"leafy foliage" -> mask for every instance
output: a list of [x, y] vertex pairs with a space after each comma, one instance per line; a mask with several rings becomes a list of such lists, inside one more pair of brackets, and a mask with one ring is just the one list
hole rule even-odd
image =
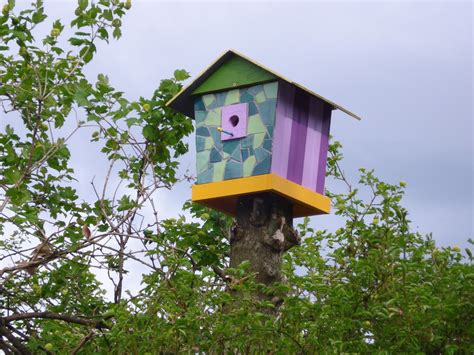
[[[298, 227], [304, 242], [287, 253], [283, 264], [287, 282], [273, 286], [287, 295], [275, 318], [264, 309], [275, 306], [251, 297], [260, 286], [246, 273], [246, 262], [234, 269], [228, 268], [230, 217], [188, 202], [184, 207], [192, 216], [191, 221], [182, 216], [162, 221], [154, 202], [158, 190], [171, 187], [180, 179], [177, 173], [180, 157], [188, 150], [183, 138], [193, 131], [190, 120], [166, 107], [165, 103], [181, 89], [181, 82], [189, 77], [185, 70], [175, 70], [174, 77], [163, 81], [150, 97], [131, 102], [101, 73], [93, 83], [84, 75], [84, 67], [95, 58], [97, 43], [121, 37], [121, 19], [132, 3], [113, 0], [78, 1], [74, 19], [69, 26], [53, 20], [50, 33], [40, 40], [35, 33], [37, 24], [48, 22], [41, 0], [15, 14], [15, 3], [10, 0], [3, 8], [0, 20], [0, 101], [4, 114], [3, 119], [15, 120], [0, 131], [0, 233], [0, 348], [6, 353], [227, 353], [411, 352], [438, 353], [473, 353], [474, 275], [471, 250], [467, 249], [465, 258], [458, 247], [438, 248], [430, 236], [422, 236], [410, 230], [409, 214], [401, 204], [406, 183], [389, 184], [379, 180], [371, 170], [361, 169], [358, 184], [352, 185], [341, 170], [341, 144], [332, 142], [327, 174], [341, 183], [341, 193], [326, 192], [344, 223], [336, 232], [312, 229], [307, 218]], [[98, 146], [97, 158], [104, 161], [103, 178], [91, 181], [91, 195], [80, 194], [81, 173], [72, 170], [75, 138], [83, 144], [86, 134], [91, 148]], [[126, 272], [139, 266], [143, 271], [140, 288], [130, 293], [124, 283]], [[103, 276], [113, 284], [112, 296], [99, 280]], [[65, 46], [65, 32], [73, 31]]]

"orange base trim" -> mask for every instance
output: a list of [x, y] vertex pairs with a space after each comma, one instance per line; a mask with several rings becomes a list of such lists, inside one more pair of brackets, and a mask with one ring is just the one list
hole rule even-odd
[[232, 216], [236, 215], [237, 200], [239, 196], [244, 195], [263, 192], [274, 192], [288, 199], [293, 202], [293, 213], [294, 217], [300, 217], [323, 214], [328, 214], [330, 211], [330, 199], [327, 197], [306, 188], [286, 179], [274, 174], [265, 174], [261, 175], [204, 184], [197, 184], [192, 186], [192, 201], [196, 202], [225, 213]]

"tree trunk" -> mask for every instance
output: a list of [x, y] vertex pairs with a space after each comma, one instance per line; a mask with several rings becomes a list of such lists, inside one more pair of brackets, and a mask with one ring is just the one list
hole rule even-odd
[[[234, 268], [246, 260], [250, 261], [249, 273], [254, 274], [256, 282], [269, 286], [275, 283], [285, 282], [281, 270], [283, 253], [299, 243], [300, 239], [292, 225], [293, 221], [292, 204], [287, 200], [273, 193], [261, 193], [252, 195], [240, 197], [238, 201], [236, 222], [232, 231], [230, 245], [230, 267]], [[269, 300], [278, 306], [282, 300], [282, 295], [267, 295], [259, 291], [255, 296], [261, 300]]]

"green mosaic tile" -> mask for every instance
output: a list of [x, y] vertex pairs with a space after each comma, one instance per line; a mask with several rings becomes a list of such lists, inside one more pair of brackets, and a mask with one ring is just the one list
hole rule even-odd
[[[271, 166], [271, 160], [272, 136], [274, 127], [276, 102], [278, 83], [273, 83], [250, 87], [203, 95], [201, 99], [195, 100], [195, 110], [196, 130], [196, 140], [198, 183], [204, 183], [255, 175], [269, 173]], [[221, 142], [221, 134], [216, 128], [221, 125], [221, 112], [222, 106], [245, 102], [249, 104], [249, 115], [247, 125], [247, 137], [240, 139]]]
[[204, 124], [208, 126], [220, 126], [221, 124], [221, 109], [219, 108], [218, 108], [208, 111], [207, 117], [206, 118]]
[[253, 148], [255, 149], [259, 147], [263, 144], [264, 138], [266, 133], [259, 133], [254, 135]]
[[255, 101], [258, 103], [263, 103], [266, 99], [265, 95], [263, 91], [259, 92], [259, 93], [255, 95]]
[[209, 130], [205, 127], [198, 127], [196, 130], [196, 136], [199, 136], [206, 137], [210, 136]]
[[240, 144], [241, 139], [237, 139], [233, 140], [223, 141], [223, 150], [225, 153], [232, 154], [235, 150]]
[[228, 179], [239, 178], [243, 176], [243, 172], [242, 163], [236, 162], [229, 160], [226, 165], [224, 175], [224, 179]]
[[258, 104], [259, 111], [263, 121], [266, 126], [273, 126], [275, 121], [276, 101], [276, 99], [269, 99], [262, 103]]
[[224, 175], [225, 167], [227, 162], [225, 161], [220, 161], [222, 162], [214, 163], [213, 166], [213, 176], [212, 181], [221, 181], [224, 179]]
[[256, 163], [256, 159], [255, 156], [250, 156], [244, 161], [243, 166], [243, 174], [245, 177], [250, 176], [251, 176], [253, 170]]
[[271, 162], [271, 156], [269, 156], [266, 158], [261, 162], [256, 165], [252, 173], [252, 175], [257, 175], [266, 174], [270, 172]]
[[270, 99], [273, 98], [277, 98], [278, 83], [276, 82], [271, 82], [273, 83], [268, 83], [263, 85], [263, 87], [265, 94], [266, 98]]
[[206, 137], [196, 136], [196, 148], [197, 152], [199, 152], [205, 150], [205, 147]]
[[197, 111], [205, 111], [206, 109], [203, 101], [201, 97], [200, 97], [196, 99], [194, 103], [194, 110]]
[[206, 151], [198, 152], [196, 156], [197, 171], [198, 175], [202, 173], [206, 170], [207, 170], [210, 164], [209, 163], [209, 159], [210, 151], [208, 150], [204, 150]]
[[227, 95], [225, 99], [225, 105], [229, 105], [239, 103], [240, 95], [238, 88], [227, 92]]
[[213, 139], [211, 138], [213, 137], [205, 137], [205, 144], [204, 148], [205, 150], [209, 150], [213, 147], [214, 143]]
[[198, 175], [197, 182], [199, 184], [207, 183], [212, 182], [213, 176], [213, 168], [212, 165], [209, 169]]
[[206, 94], [202, 96], [202, 99], [206, 108], [209, 109], [209, 107], [216, 99], [214, 94]]
[[258, 162], [260, 162], [267, 158], [267, 157], [271, 155], [269, 152], [262, 148], [259, 148], [255, 149], [255, 156]]
[[260, 115], [254, 115], [249, 117], [248, 119], [247, 134], [263, 133], [266, 133], [267, 131], [265, 126], [262, 121], [260, 117]]

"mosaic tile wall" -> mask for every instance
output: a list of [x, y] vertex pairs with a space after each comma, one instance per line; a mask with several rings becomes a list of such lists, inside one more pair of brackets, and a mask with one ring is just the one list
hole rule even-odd
[[[195, 108], [197, 164], [197, 183], [200, 184], [250, 176], [270, 173], [273, 131], [275, 123], [275, 117], [278, 82], [273, 82], [234, 90], [203, 95], [196, 99]], [[248, 114], [247, 137], [221, 142], [221, 133], [217, 129], [221, 124], [221, 107], [239, 103], [248, 103]]]

